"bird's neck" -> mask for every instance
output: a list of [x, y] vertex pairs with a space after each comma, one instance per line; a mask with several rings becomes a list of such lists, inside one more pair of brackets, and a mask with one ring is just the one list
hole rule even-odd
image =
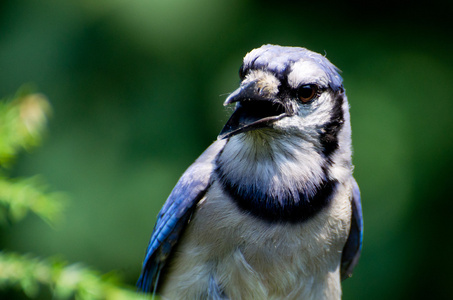
[[270, 130], [262, 130], [244, 133], [230, 138], [223, 150], [218, 156], [216, 174], [224, 188], [239, 207], [267, 220], [272, 221], [302, 221], [309, 218], [329, 203], [330, 196], [334, 193], [338, 180], [331, 178], [328, 173], [329, 163], [313, 142], [302, 136], [287, 136], [279, 134], [275, 134]]

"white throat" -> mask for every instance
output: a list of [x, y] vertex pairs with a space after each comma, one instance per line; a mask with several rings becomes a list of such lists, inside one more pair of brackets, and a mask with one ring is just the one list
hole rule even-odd
[[271, 129], [264, 129], [237, 135], [230, 138], [219, 158], [219, 162], [228, 178], [234, 184], [240, 184], [268, 190], [271, 194], [288, 193], [294, 194], [303, 189], [309, 193], [315, 191], [326, 175], [324, 168], [325, 160], [312, 143], [300, 136], [286, 136], [275, 132]]

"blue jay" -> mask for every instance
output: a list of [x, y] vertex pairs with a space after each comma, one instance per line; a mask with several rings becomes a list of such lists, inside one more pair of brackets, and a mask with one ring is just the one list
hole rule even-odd
[[246, 54], [240, 69], [240, 87], [228, 96], [224, 105], [235, 104], [235, 109], [217, 139], [183, 174], [161, 210], [146, 252], [142, 271], [137, 284], [140, 290], [160, 294], [167, 299], [341, 299], [341, 280], [350, 277], [360, 255], [362, 240], [362, 217], [359, 188], [352, 175], [351, 150], [351, 135], [349, 106], [338, 69], [323, 56], [303, 48], [265, 45]]

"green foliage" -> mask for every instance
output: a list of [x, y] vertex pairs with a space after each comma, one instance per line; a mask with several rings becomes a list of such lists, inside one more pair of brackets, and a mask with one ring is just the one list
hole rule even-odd
[[[42, 178], [38, 176], [22, 179], [13, 179], [8, 176], [8, 172], [21, 149], [30, 149], [39, 145], [46, 126], [46, 122], [50, 112], [50, 104], [43, 95], [35, 94], [20, 93], [12, 99], [0, 101], [0, 224], [6, 225], [7, 223], [21, 221], [29, 210], [34, 213], [50, 224], [54, 224], [61, 216], [65, 201], [64, 193], [49, 192]], [[38, 298], [41, 284], [47, 286], [51, 289], [53, 299], [145, 299], [145, 297], [121, 285], [114, 275], [102, 276], [98, 273], [79, 264], [68, 265], [60, 260], [52, 259], [42, 259], [27, 255], [0, 251], [0, 290], [15, 288], [23, 291], [28, 298]]]
[[8, 172], [17, 155], [21, 149], [30, 149], [35, 146], [39, 145], [46, 126], [46, 122], [51, 110], [50, 105], [46, 98], [42, 95], [38, 94], [28, 93], [22, 90], [14, 98], [6, 100], [0, 101], [0, 206], [0, 222], [12, 221], [15, 222], [20, 220], [26, 215], [27, 211], [31, 211], [35, 213], [47, 222], [53, 222], [57, 220], [62, 211], [64, 200], [64, 195], [60, 193], [48, 193], [45, 185], [39, 176], [23, 179], [12, 179], [7, 176]]
[[102, 299], [148, 299], [143, 295], [137, 294], [131, 290], [121, 287], [116, 277], [112, 275], [102, 276], [96, 272], [78, 264], [69, 265], [57, 260], [45, 260], [34, 258], [28, 255], [22, 255], [14, 253], [0, 253], [0, 288], [5, 288], [14, 287], [22, 289], [28, 297], [33, 298], [38, 295], [40, 285], [46, 285], [52, 288], [53, 299], [85, 299], [89, 300]]
[[9, 167], [11, 162], [16, 156], [18, 152], [21, 148], [29, 149], [39, 144], [45, 128], [47, 118], [51, 111], [49, 102], [43, 95], [37, 94], [27, 94], [23, 90], [11, 100], [5, 100], [0, 102], [0, 118], [1, 122], [0, 131], [0, 167]]
[[27, 211], [31, 211], [49, 223], [53, 223], [61, 217], [61, 213], [64, 206], [65, 199], [65, 195], [57, 192], [49, 193], [40, 176], [35, 176], [35, 177], [23, 179], [12, 179], [5, 177], [0, 177], [0, 204], [2, 209], [0, 211], [0, 222], [4, 223], [7, 221], [11, 221], [15, 222], [20, 220], [26, 215]]

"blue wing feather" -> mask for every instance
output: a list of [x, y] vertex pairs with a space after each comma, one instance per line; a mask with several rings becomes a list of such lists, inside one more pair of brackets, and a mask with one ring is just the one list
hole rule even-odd
[[355, 180], [354, 181], [353, 193], [351, 202], [352, 206], [351, 226], [349, 235], [345, 245], [343, 249], [341, 265], [341, 276], [342, 280], [351, 277], [353, 270], [359, 259], [361, 252], [362, 248], [363, 232], [363, 221], [361, 203], [360, 191], [358, 186]]
[[157, 287], [160, 274], [162, 269], [165, 265], [166, 261], [186, 224], [187, 224], [197, 204], [203, 197], [210, 184], [211, 175], [214, 168], [214, 164], [216, 156], [223, 148], [225, 144], [226, 140], [220, 140], [213, 143], [187, 170], [181, 177], [159, 213], [147, 250], [140, 277], [137, 283], [137, 287], [145, 292], [155, 292]]

